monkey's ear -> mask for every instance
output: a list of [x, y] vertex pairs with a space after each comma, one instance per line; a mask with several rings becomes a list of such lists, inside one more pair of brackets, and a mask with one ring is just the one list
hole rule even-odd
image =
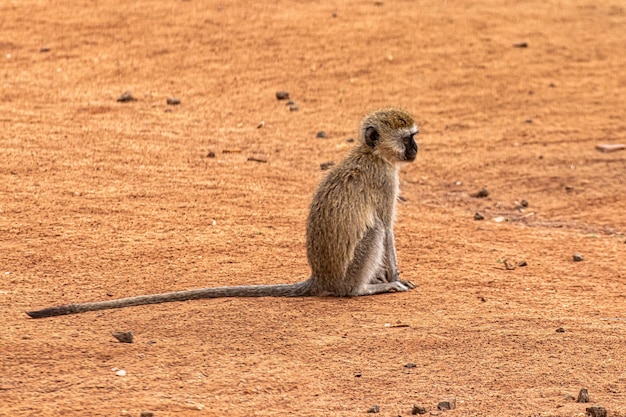
[[374, 126], [370, 126], [366, 128], [364, 133], [365, 139], [366, 144], [371, 147], [375, 147], [376, 143], [379, 139], [379, 133]]

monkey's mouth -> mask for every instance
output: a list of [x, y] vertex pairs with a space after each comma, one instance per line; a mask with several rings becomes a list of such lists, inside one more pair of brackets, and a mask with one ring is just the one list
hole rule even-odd
[[412, 148], [407, 149], [404, 156], [405, 157], [405, 161], [412, 162], [415, 160], [418, 152], [417, 145], [414, 149]]

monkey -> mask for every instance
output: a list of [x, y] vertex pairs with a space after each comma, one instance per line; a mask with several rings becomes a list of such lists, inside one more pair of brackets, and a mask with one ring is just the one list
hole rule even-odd
[[313, 197], [306, 225], [306, 254], [311, 273], [308, 279], [292, 284], [233, 286], [196, 289], [131, 297], [105, 301], [64, 305], [26, 312], [32, 319], [93, 311], [167, 302], [226, 297], [293, 297], [316, 296], [353, 297], [392, 292], [404, 292], [415, 288], [415, 284], [400, 279], [393, 230], [399, 193], [399, 169], [401, 165], [412, 162], [416, 159], [418, 148], [415, 138], [419, 131], [412, 115], [405, 110], [396, 108], [386, 108], [369, 113], [359, 124], [358, 143], [339, 164], [332, 168], [319, 185]]

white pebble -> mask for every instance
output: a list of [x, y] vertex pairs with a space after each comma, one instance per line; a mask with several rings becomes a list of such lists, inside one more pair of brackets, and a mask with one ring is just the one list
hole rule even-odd
[[116, 372], [117, 377], [118, 376], [122, 376], [120, 377], [126, 376], [126, 374], [127, 374], [125, 370], [121, 369]]

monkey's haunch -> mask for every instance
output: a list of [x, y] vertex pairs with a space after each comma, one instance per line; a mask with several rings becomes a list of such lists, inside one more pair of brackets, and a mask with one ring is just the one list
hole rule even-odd
[[282, 297], [293, 297], [309, 295], [309, 280], [294, 284], [261, 285], [207, 288], [124, 298], [98, 302], [71, 304], [59, 306], [29, 312], [25, 313], [32, 318], [42, 318], [93, 311], [151, 304], [225, 297], [265, 297], [269, 296]]

